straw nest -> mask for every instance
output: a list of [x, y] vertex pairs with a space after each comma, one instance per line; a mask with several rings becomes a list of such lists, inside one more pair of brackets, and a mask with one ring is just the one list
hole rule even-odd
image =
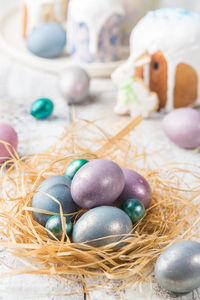
[[[139, 152], [130, 135], [131, 131], [142, 121], [140, 116], [113, 137], [91, 122], [82, 120], [73, 123], [53, 147], [43, 154], [28, 155], [21, 158], [15, 153], [10, 161], [4, 163], [1, 169], [0, 194], [0, 234], [2, 238], [0, 245], [17, 257], [25, 260], [25, 269], [15, 271], [19, 274], [24, 273], [58, 275], [62, 278], [66, 277], [77, 281], [77, 274], [81, 279], [85, 276], [104, 276], [108, 279], [126, 279], [126, 283], [121, 288], [133, 283], [146, 280], [153, 270], [154, 263], [163, 250], [172, 243], [181, 239], [198, 238], [198, 232], [197, 225], [199, 221], [199, 196], [200, 192], [199, 179], [199, 167], [194, 167], [192, 173], [188, 168], [171, 164], [166, 164], [153, 170], [145, 169], [146, 154]], [[63, 175], [66, 166], [73, 160], [80, 157], [91, 160], [97, 158], [108, 158], [113, 160], [121, 166], [132, 168], [142, 174], [149, 182], [153, 191], [153, 199], [151, 205], [147, 210], [145, 216], [137, 226], [133, 228], [132, 232], [126, 239], [126, 244], [118, 250], [113, 250], [113, 244], [97, 249], [83, 244], [79, 245], [71, 243], [69, 238], [65, 241], [54, 241], [48, 238], [43, 227], [34, 221], [32, 214], [31, 200], [41, 181], [52, 175]], [[143, 162], [143, 168], [137, 169], [137, 161]]]

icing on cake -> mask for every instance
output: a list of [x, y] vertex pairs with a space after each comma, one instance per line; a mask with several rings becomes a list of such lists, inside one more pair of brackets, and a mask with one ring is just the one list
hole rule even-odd
[[[168, 111], [174, 108], [174, 89], [177, 66], [181, 63], [187, 64], [194, 68], [200, 78], [200, 17], [198, 13], [188, 11], [183, 9], [173, 8], [166, 9], [161, 9], [149, 12], [135, 27], [132, 32], [130, 42], [131, 54], [129, 67], [133, 66], [133, 62], [146, 52], [151, 56], [158, 51], [162, 52], [168, 64], [168, 88], [166, 110]], [[198, 83], [198, 97], [200, 94], [200, 80]]]
[[69, 12], [67, 29], [67, 33], [70, 42], [70, 18], [81, 24], [82, 23], [86, 24], [89, 30], [89, 50], [91, 54], [96, 54], [98, 49], [98, 43], [99, 35], [103, 26], [108, 19], [115, 14], [122, 15], [125, 13], [121, 4], [121, 0], [72, 0], [69, 4]]

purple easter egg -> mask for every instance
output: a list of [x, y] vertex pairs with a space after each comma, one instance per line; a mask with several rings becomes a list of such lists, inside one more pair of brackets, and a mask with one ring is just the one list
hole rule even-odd
[[122, 202], [127, 200], [130, 199], [136, 199], [140, 201], [144, 204], [145, 208], [149, 207], [150, 204], [152, 199], [152, 191], [150, 186], [146, 179], [142, 176], [136, 172], [132, 170], [126, 168], [122, 168], [123, 173], [125, 178], [125, 185], [121, 195], [120, 194], [120, 199]]
[[112, 161], [104, 159], [96, 159], [84, 165], [75, 175], [72, 181], [71, 190], [72, 197], [74, 201], [78, 205], [83, 208], [91, 208], [104, 205], [109, 205], [113, 203], [117, 199], [121, 193], [124, 187], [125, 181], [123, 173], [121, 169], [117, 164]]
[[182, 148], [189, 149], [194, 149], [200, 146], [200, 112], [194, 109], [190, 108], [179, 108], [181, 109], [176, 109], [171, 112], [164, 118], [163, 123], [163, 129], [168, 138], [178, 146]]
[[7, 148], [6, 145], [2, 143], [4, 142], [0, 142], [0, 164], [4, 162], [10, 158], [12, 154], [17, 149], [18, 143], [18, 136], [15, 130], [9, 125], [4, 123], [0, 123], [0, 140], [5, 142], [8, 143]]

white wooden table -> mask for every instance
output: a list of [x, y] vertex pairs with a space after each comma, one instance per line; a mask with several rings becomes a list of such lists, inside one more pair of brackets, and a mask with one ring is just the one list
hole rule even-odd
[[[122, 119], [114, 116], [112, 111], [115, 100], [116, 91], [113, 85], [109, 79], [97, 80], [99, 79], [92, 80], [91, 87], [91, 96], [87, 103], [83, 105], [69, 107], [63, 98], [61, 97], [57, 88], [57, 76], [28, 68], [11, 59], [2, 51], [0, 51], [0, 121], [4, 121], [10, 123], [17, 131], [19, 135], [19, 152], [21, 156], [30, 153], [40, 152], [44, 150], [54, 142], [64, 132], [64, 126], [76, 118], [84, 118], [93, 120], [100, 117], [110, 116], [114, 122], [121, 122]], [[161, 290], [155, 285], [153, 291], [150, 290], [148, 285], [144, 285], [141, 290], [137, 287], [129, 288], [120, 292], [113, 292], [110, 288], [114, 286], [119, 286], [120, 282], [116, 281], [109, 284], [106, 289], [93, 292], [88, 295], [79, 294], [70, 296], [63, 295], [75, 291], [69, 286], [67, 287], [55, 279], [48, 276], [22, 275], [0, 278], [0, 300], [11, 300], [34, 299], [38, 300], [57, 299], [72, 299], [113, 300], [121, 299], [130, 300], [134, 299], [139, 300], [150, 299], [154, 300], [169, 299], [175, 299]], [[163, 156], [170, 160], [177, 161], [189, 161], [199, 164], [199, 155], [179, 149], [170, 143], [164, 135], [161, 128], [162, 115], [156, 115], [151, 119], [143, 122], [139, 128], [142, 138], [139, 142], [149, 151], [155, 149], [163, 151]], [[54, 115], [48, 120], [44, 121], [38, 121], [32, 118], [29, 112], [32, 101], [40, 97], [49, 97], [54, 101], [55, 107]], [[2, 249], [0, 252], [0, 275], [9, 270], [5, 264], [20, 267], [20, 265], [12, 256]], [[0, 0], [0, 9], [2, 14], [5, 6], [17, 0]], [[187, 300], [198, 299], [196, 292], [176, 299]], [[103, 283], [103, 280], [96, 279], [96, 283]], [[79, 291], [82, 287], [77, 284], [76, 287]], [[88, 284], [95, 280], [87, 279]], [[101, 125], [105, 125], [105, 120]]]

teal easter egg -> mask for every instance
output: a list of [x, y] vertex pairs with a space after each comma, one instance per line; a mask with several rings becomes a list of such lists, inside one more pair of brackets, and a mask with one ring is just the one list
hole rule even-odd
[[54, 58], [60, 55], [64, 48], [66, 44], [66, 32], [62, 27], [62, 26], [56, 23], [43, 23], [35, 28], [32, 32], [27, 38], [26, 43], [28, 50], [34, 54], [40, 57], [47, 58]]
[[46, 98], [41, 98], [33, 102], [33, 103], [30, 111], [31, 115], [37, 119], [45, 119], [49, 117], [52, 113], [54, 108], [54, 104], [53, 103], [50, 99]]
[[[62, 220], [60, 215], [56, 215], [51, 217], [50, 217], [46, 223], [46, 227], [45, 225], [47, 235], [52, 239], [55, 240], [56, 237], [59, 240], [61, 240], [63, 235]], [[69, 236], [71, 234], [72, 230], [72, 223], [68, 217], [64, 217], [66, 224], [65, 222], [65, 226], [66, 234]]]
[[122, 208], [127, 215], [129, 216], [132, 221], [133, 225], [134, 224], [138, 223], [144, 216], [145, 214], [145, 208], [142, 202], [138, 200], [134, 199], [128, 199], [122, 204]]
[[70, 178], [72, 180], [74, 176], [80, 168], [84, 165], [89, 162], [88, 160], [84, 159], [77, 159], [73, 161], [67, 166], [67, 167], [65, 171], [64, 176]]

